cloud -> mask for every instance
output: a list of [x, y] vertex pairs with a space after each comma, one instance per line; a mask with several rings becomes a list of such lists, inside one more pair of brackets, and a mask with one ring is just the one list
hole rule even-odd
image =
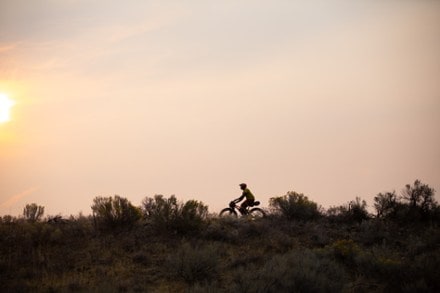
[[23, 198], [33, 193], [39, 189], [38, 187], [31, 187], [20, 193], [16, 194], [12, 196], [1, 204], [0, 203], [0, 208], [9, 208], [15, 204]]

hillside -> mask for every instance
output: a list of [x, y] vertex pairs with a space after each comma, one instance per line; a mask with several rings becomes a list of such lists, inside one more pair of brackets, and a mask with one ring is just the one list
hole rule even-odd
[[[107, 198], [94, 199], [95, 217], [76, 216], [69, 219], [53, 218], [49, 221], [3, 216], [0, 225], [0, 292], [80, 292], [87, 291], [110, 292], [440, 292], [440, 236], [438, 207], [435, 201], [429, 217], [415, 216], [414, 209], [407, 209], [405, 214], [400, 206], [399, 212], [373, 217], [362, 213], [362, 202], [358, 201], [325, 212], [301, 194], [290, 193], [282, 197], [272, 200], [267, 217], [261, 219], [221, 217], [207, 214], [207, 207], [196, 201], [182, 203], [173, 198], [155, 197], [144, 201], [140, 217], [135, 216], [138, 209], [118, 197], [126, 206], [111, 205], [109, 210], [120, 212], [106, 215], [113, 217], [111, 222], [98, 208], [109, 202]], [[281, 208], [288, 203], [293, 215]]]

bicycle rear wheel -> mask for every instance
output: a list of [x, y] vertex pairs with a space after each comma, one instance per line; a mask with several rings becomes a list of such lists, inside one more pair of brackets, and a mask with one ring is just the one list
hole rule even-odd
[[248, 216], [252, 219], [257, 219], [262, 218], [266, 216], [265, 212], [262, 209], [258, 208], [254, 208], [250, 210]]
[[226, 208], [222, 210], [219, 214], [220, 217], [232, 217], [236, 218], [237, 216], [237, 214], [235, 210], [231, 208]]

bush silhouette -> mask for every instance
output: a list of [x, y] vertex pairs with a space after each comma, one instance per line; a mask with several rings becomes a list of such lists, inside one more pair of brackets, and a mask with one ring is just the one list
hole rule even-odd
[[227, 292], [342, 292], [344, 284], [343, 280], [346, 278], [346, 274], [342, 266], [329, 258], [319, 255], [313, 251], [306, 249], [302, 251], [293, 250], [284, 254], [278, 255], [265, 262], [263, 266], [250, 265], [241, 268], [236, 275], [234, 282]]
[[168, 256], [165, 263], [165, 267], [168, 275], [171, 279], [176, 277], [182, 279], [187, 283], [192, 284], [196, 282], [208, 281], [213, 279], [218, 275], [219, 263], [219, 255], [218, 253], [219, 249], [218, 245], [213, 244], [202, 247], [195, 247], [188, 243], [184, 242], [176, 252]]
[[396, 208], [398, 204], [398, 199], [396, 194], [394, 190], [393, 192], [380, 193], [376, 196], [374, 198], [374, 206], [376, 210], [376, 216], [379, 218], [386, 218], [391, 216], [396, 212]]
[[350, 219], [359, 222], [369, 219], [369, 215], [367, 209], [367, 204], [365, 200], [361, 200], [358, 196], [354, 201], [350, 201], [349, 206], [349, 215]]
[[437, 203], [434, 197], [435, 193], [435, 190], [427, 185], [428, 184], [424, 184], [419, 180], [415, 180], [413, 187], [408, 183], [402, 193], [402, 198], [407, 201], [409, 205], [410, 211], [412, 215], [417, 214], [424, 220], [428, 219], [432, 213], [437, 207]]
[[[323, 218], [311, 221], [301, 220], [314, 218], [301, 213], [301, 208], [307, 211], [311, 205], [312, 214], [316, 212], [315, 205], [302, 196], [291, 194], [274, 201], [273, 210], [276, 215], [256, 221], [213, 217], [208, 218], [206, 206], [197, 201], [179, 201], [174, 196], [145, 198], [141, 208], [136, 208], [127, 200], [117, 196], [95, 198], [92, 208], [94, 216], [71, 216], [65, 222], [41, 221], [31, 222], [21, 216], [17, 218], [3, 214], [0, 220], [0, 292], [170, 292], [405, 292], [440, 292], [439, 270], [440, 264], [440, 230], [436, 221], [414, 222], [413, 212], [422, 219], [422, 206], [428, 206], [428, 220], [438, 211], [438, 204], [423, 205], [424, 200], [412, 200], [417, 204], [411, 205], [410, 199], [392, 193], [377, 201], [380, 217], [364, 221], [366, 203], [359, 198], [334, 209], [335, 222]], [[285, 204], [286, 211], [295, 211], [290, 219], [284, 215], [277, 203]], [[139, 224], [140, 209], [144, 215], [145, 225]], [[114, 227], [133, 227], [129, 229], [118, 229]], [[404, 190], [413, 191], [417, 185]], [[99, 234], [94, 228], [98, 222]]]
[[316, 203], [308, 199], [308, 197], [296, 192], [288, 192], [285, 196], [271, 198], [269, 203], [274, 213], [282, 216], [288, 219], [308, 220], [312, 219], [317, 218], [321, 215]]
[[43, 206], [39, 206], [35, 203], [31, 203], [33, 204], [27, 204], [25, 207], [23, 211], [23, 215], [26, 220], [30, 222], [35, 222], [40, 220], [43, 216], [44, 212], [44, 208]]
[[140, 209], [134, 206], [125, 198], [116, 195], [113, 197], [96, 197], [93, 201], [92, 210], [95, 218], [98, 224], [102, 227], [108, 228], [112, 228], [120, 226], [128, 226], [133, 224], [141, 218], [141, 214]]
[[358, 196], [356, 199], [351, 201], [345, 205], [334, 207], [329, 208], [326, 213], [328, 218], [331, 220], [339, 222], [361, 222], [370, 218], [367, 209], [367, 205], [365, 200], [361, 200]]
[[414, 185], [407, 184], [402, 192], [402, 196], [399, 198], [393, 190], [393, 192], [379, 193], [374, 199], [375, 203], [374, 206], [376, 210], [378, 218], [389, 219], [404, 223], [410, 223], [420, 221], [432, 220], [437, 221], [440, 219], [439, 207], [434, 197], [436, 191], [428, 185], [423, 183], [419, 180], [415, 180]]
[[179, 202], [174, 195], [173, 195], [166, 199], [163, 195], [155, 195], [154, 198], [147, 197], [143, 200], [142, 209], [144, 217], [155, 229], [162, 230], [172, 231], [180, 233], [194, 232], [201, 228], [205, 221], [208, 213], [208, 207], [201, 202], [194, 200], [190, 200], [186, 202]]

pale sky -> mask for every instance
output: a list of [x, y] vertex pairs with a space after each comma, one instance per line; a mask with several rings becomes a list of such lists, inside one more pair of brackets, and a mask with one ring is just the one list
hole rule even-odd
[[401, 189], [418, 178], [440, 192], [440, 1], [205, 1], [166, 1], [0, 0], [0, 92], [14, 100], [10, 121], [0, 125], [0, 214], [20, 215], [27, 202], [46, 206], [46, 214], [90, 214], [93, 197], [119, 194], [139, 206], [144, 197], [159, 194], [203, 201], [211, 212], [217, 212], [240, 194], [238, 183], [246, 182], [265, 208], [270, 197], [283, 195], [288, 191], [298, 191], [326, 208], [343, 204], [359, 196], [371, 206], [376, 193]]

